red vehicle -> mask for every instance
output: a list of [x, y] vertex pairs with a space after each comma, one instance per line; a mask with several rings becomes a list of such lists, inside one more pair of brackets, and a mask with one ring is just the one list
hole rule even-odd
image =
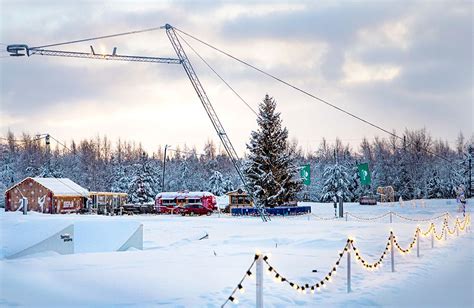
[[190, 192], [186, 191], [184, 192], [163, 192], [156, 195], [155, 202], [155, 212], [163, 214], [180, 214], [184, 210], [186, 206], [191, 205], [199, 205], [203, 207], [206, 211], [212, 211], [217, 209], [216, 205], [217, 205], [216, 197], [212, 193], [208, 192]]
[[199, 204], [188, 204], [190, 205], [186, 205], [180, 212], [182, 216], [188, 215], [192, 216], [197, 215], [206, 215], [210, 216], [212, 214], [212, 210], [209, 209]]

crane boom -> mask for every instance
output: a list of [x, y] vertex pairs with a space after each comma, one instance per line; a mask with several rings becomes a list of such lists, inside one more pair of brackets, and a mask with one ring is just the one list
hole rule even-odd
[[254, 205], [263, 221], [269, 220], [269, 218], [262, 206], [256, 202], [251, 193], [252, 192], [243, 174], [241, 164], [238, 156], [229, 138], [202, 85], [182, 46], [174, 29], [171, 25], [167, 24], [164, 27], [166, 30], [167, 35], [189, 79], [195, 90], [219, 137], [232, 163], [248, 193], [253, 199]]
[[7, 50], [11, 56], [23, 56], [40, 55], [53, 56], [66, 57], [85, 58], [90, 59], [111, 60], [120, 61], [143, 62], [157, 63], [172, 64], [181, 64], [181, 61], [178, 59], [170, 58], [152, 57], [142, 56], [120, 55], [116, 54], [114, 49], [114, 54], [105, 54], [95, 53], [91, 46], [91, 53], [79, 52], [67, 51], [55, 50], [36, 48], [29, 48], [28, 45], [20, 44], [15, 45], [8, 45]]
[[67, 51], [45, 49], [38, 47], [29, 48], [28, 45], [20, 44], [8, 45], [7, 50], [11, 55], [16, 57], [23, 56], [40, 55], [53, 56], [83, 58], [92, 59], [141, 62], [161, 63], [170, 64], [181, 64], [185, 71], [202, 104], [212, 123], [233, 165], [253, 202], [254, 206], [264, 222], [270, 220], [264, 208], [257, 202], [252, 194], [252, 190], [244, 177], [240, 160], [228, 136], [203, 87], [182, 46], [174, 29], [171, 25], [167, 24], [161, 28], [165, 28], [168, 37], [179, 59], [153, 57], [118, 55], [115, 48], [112, 54], [96, 54], [91, 45], [91, 53]]

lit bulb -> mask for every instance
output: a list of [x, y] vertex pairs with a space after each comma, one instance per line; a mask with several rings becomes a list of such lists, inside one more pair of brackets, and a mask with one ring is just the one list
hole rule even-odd
[[238, 286], [239, 291], [243, 294], [245, 292], [245, 288], [240, 284]]

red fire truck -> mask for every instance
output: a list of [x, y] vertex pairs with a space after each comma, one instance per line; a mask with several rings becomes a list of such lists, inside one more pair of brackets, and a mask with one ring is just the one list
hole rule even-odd
[[208, 192], [193, 192], [186, 191], [182, 192], [163, 192], [156, 195], [155, 202], [155, 212], [163, 214], [180, 214], [184, 208], [188, 205], [201, 205], [206, 208], [213, 211], [217, 209], [217, 204], [216, 197], [212, 193]]

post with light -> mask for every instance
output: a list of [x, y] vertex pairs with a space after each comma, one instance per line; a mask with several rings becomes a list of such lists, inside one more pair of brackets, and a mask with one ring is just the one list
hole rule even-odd
[[350, 293], [351, 291], [351, 249], [349, 248], [353, 248], [349, 245], [351, 245], [351, 242], [348, 243], [347, 260], [347, 293]]
[[256, 267], [256, 307], [259, 308], [263, 308], [263, 258], [262, 254], [257, 254]]
[[390, 231], [390, 241], [391, 259], [391, 271], [394, 272], [395, 272], [394, 255], [394, 240], [393, 231]]
[[417, 240], [416, 238], [417, 253], [417, 257], [420, 257], [420, 230], [418, 227], [416, 232]]

